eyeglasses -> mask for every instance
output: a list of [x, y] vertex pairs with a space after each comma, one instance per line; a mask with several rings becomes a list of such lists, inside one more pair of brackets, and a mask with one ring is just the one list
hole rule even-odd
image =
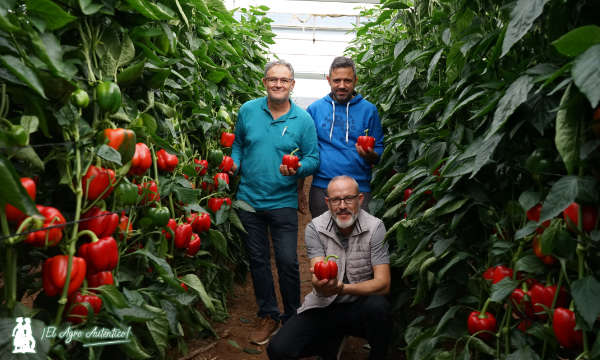
[[271, 84], [269, 85], [274, 85], [278, 83], [278, 82], [285, 86], [289, 85], [294, 80], [290, 78], [283, 78], [269, 77], [265, 79], [267, 83]]
[[328, 198], [329, 203], [334, 206], [336, 206], [340, 205], [342, 200], [343, 200], [344, 204], [347, 205], [352, 205], [357, 198], [358, 198], [360, 194], [355, 194], [357, 195], [347, 196], [343, 198]]

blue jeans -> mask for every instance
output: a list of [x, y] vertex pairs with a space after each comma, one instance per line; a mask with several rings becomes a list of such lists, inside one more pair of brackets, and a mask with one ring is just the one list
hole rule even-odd
[[[271, 210], [261, 210], [254, 213], [240, 210], [239, 216], [246, 231], [245, 239], [246, 247], [249, 257], [250, 268], [258, 309], [257, 317], [264, 317], [269, 316], [276, 320], [284, 322], [295, 314], [300, 304], [300, 280], [297, 253], [298, 221], [297, 210], [293, 208], [282, 208]], [[270, 260], [270, 248], [267, 230], [270, 232], [273, 245], [281, 295], [283, 300], [284, 314], [280, 314], [275, 292]]]

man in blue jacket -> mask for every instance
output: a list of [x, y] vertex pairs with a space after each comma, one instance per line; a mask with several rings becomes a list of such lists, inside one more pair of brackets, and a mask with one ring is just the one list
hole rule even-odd
[[[320, 157], [320, 165], [313, 178], [309, 196], [309, 204], [311, 215], [315, 218], [329, 209], [323, 200], [326, 196], [326, 187], [331, 179], [339, 175], [347, 175], [353, 178], [358, 182], [360, 192], [364, 194], [364, 200], [362, 208], [368, 211], [368, 203], [371, 197], [370, 191], [371, 171], [372, 165], [377, 163], [383, 151], [383, 132], [377, 109], [374, 105], [355, 92], [354, 88], [357, 82], [356, 69], [353, 60], [347, 57], [336, 57], [331, 64], [327, 79], [331, 89], [331, 93], [316, 101], [307, 108], [307, 112], [311, 115], [314, 121], [317, 133]], [[356, 144], [358, 137], [367, 134], [375, 138], [375, 147], [364, 150]]]
[[[266, 64], [263, 82], [268, 96], [245, 102], [239, 110], [232, 152], [234, 164], [231, 172], [239, 172], [241, 179], [236, 198], [245, 201], [253, 207], [255, 212], [240, 210], [239, 215], [246, 231], [245, 240], [258, 309], [259, 322], [256, 329], [250, 335], [250, 342], [261, 345], [265, 344], [279, 327], [280, 321], [285, 321], [295, 313], [300, 304], [300, 286], [297, 253], [298, 219], [297, 214], [298, 202], [297, 181], [312, 174], [318, 166], [319, 158], [317, 141], [314, 123], [308, 113], [290, 101], [289, 96], [294, 86], [294, 73], [291, 64], [279, 59]], [[270, 263], [270, 249], [268, 237], [268, 229], [272, 238], [279, 279], [279, 284], [283, 302], [284, 315], [279, 312]], [[300, 159], [300, 167], [296, 170], [281, 164], [283, 156], [295, 150], [300, 149], [295, 153]]]

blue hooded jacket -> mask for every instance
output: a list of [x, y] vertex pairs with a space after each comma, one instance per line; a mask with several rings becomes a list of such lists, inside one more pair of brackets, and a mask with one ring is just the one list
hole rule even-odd
[[380, 157], [384, 149], [383, 140], [383, 131], [377, 109], [373, 104], [363, 98], [360, 94], [356, 94], [348, 103], [343, 104], [333, 100], [330, 94], [311, 104], [306, 110], [314, 120], [318, 138], [320, 165], [313, 177], [312, 185], [321, 188], [326, 188], [332, 178], [339, 175], [347, 175], [353, 177], [358, 183], [360, 192], [370, 192], [371, 165], [357, 153], [355, 146], [358, 137], [364, 135], [367, 128], [368, 135], [375, 137], [375, 145], [374, 150]]

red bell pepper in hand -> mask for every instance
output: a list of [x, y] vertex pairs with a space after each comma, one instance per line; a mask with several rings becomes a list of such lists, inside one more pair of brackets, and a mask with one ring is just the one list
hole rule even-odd
[[[25, 243], [38, 247], [49, 246], [54, 246], [59, 243], [63, 236], [62, 226], [45, 230], [36, 231], [28, 234], [24, 240]], [[66, 223], [66, 221], [58, 209], [48, 206], [36, 205], [37, 210], [44, 218], [42, 228], [55, 226]]]
[[[19, 222], [23, 220], [26, 216], [25, 214], [15, 207], [9, 204], [5, 204], [5, 212], [8, 222]], [[20, 180], [21, 184], [25, 189], [31, 199], [35, 202], [36, 196], [36, 184], [32, 178], [26, 177], [21, 177]]]
[[218, 168], [223, 172], [226, 173], [230, 171], [232, 169], [234, 162], [232, 157], [225, 155], [222, 160]]
[[115, 183], [115, 172], [111, 169], [107, 169], [90, 165], [86, 173], [82, 179], [82, 186], [84, 194], [84, 197], [91, 201], [95, 200], [99, 198], [104, 199], [108, 197], [112, 193]]
[[231, 206], [231, 202], [230, 198], [220, 198], [214, 197], [216, 198], [210, 198], [208, 201], [208, 208], [214, 213], [215, 213], [220, 209], [223, 204], [224, 203], [225, 203], [230, 206]]
[[575, 313], [567, 308], [558, 307], [554, 310], [553, 319], [553, 329], [557, 340], [561, 346], [571, 349], [581, 348], [583, 343], [583, 334], [581, 330], [575, 330], [576, 322]]
[[169, 219], [167, 224], [165, 227], [169, 229], [162, 229], [162, 233], [165, 234], [165, 237], [168, 241], [169, 240], [173, 237], [172, 236], [171, 232], [167, 230], [170, 229], [173, 233], [174, 234], [177, 227], [177, 223], [173, 218]]
[[169, 154], [165, 149], [161, 149], [156, 153], [157, 161], [157, 165], [159, 170], [167, 172], [171, 172], [175, 169], [178, 164], [178, 157], [173, 154]]
[[104, 285], [113, 285], [114, 283], [114, 279], [113, 275], [111, 271], [103, 271], [92, 274], [91, 274], [87, 276], [88, 287], [93, 288], [95, 288]]
[[364, 130], [365, 135], [363, 136], [359, 136], [357, 140], [357, 144], [365, 151], [372, 150], [374, 149], [375, 139], [374, 137], [368, 136], [368, 129]]
[[207, 231], [210, 229], [211, 221], [209, 213], [192, 213], [186, 220], [192, 225], [194, 233], [199, 233]]
[[159, 192], [158, 187], [155, 181], [151, 180], [152, 181], [143, 182], [141, 185], [137, 184], [138, 190], [138, 194], [143, 195], [141, 203], [144, 204], [154, 201], [160, 201], [160, 196]]
[[294, 153], [300, 149], [298, 148], [294, 149], [289, 155], [284, 155], [282, 160], [282, 164], [287, 166], [287, 167], [291, 169], [296, 170], [299, 168], [299, 159]]
[[[586, 205], [582, 205], [582, 230], [585, 232], [590, 232], [595, 228], [598, 217], [598, 208], [594, 206]], [[571, 229], [578, 227], [579, 204], [572, 202], [563, 212], [563, 217], [567, 224]]]
[[195, 256], [199, 250], [201, 246], [201, 239], [199, 235], [195, 233], [192, 233], [192, 236], [190, 241], [186, 250], [186, 255], [191, 256]]
[[142, 143], [137, 143], [135, 147], [135, 151], [134, 155], [132, 159], [131, 167], [129, 171], [130, 174], [138, 175], [142, 175], [151, 167], [152, 163], [152, 156], [150, 150], [146, 144]]
[[[45, 293], [49, 296], [54, 296], [61, 293], [65, 285], [67, 273], [68, 259], [68, 255], [59, 255], [46, 259], [42, 268], [42, 280]], [[79, 289], [86, 275], [86, 262], [83, 258], [74, 256], [72, 260], [71, 276], [68, 291], [69, 295], [78, 289]]]
[[554, 256], [543, 253], [542, 249], [542, 245], [539, 236], [536, 235], [533, 239], [532, 245], [534, 253], [544, 264], [549, 265], [553, 265], [557, 260]]
[[[540, 284], [534, 284], [529, 291], [529, 295], [533, 306], [533, 310], [540, 319], [545, 319], [546, 315], [544, 312], [546, 308], [551, 309], [553, 299], [557, 290], [557, 286], [555, 285], [544, 286]], [[561, 287], [556, 302], [556, 307], [563, 307], [568, 305], [569, 296], [564, 287]]]
[[99, 313], [102, 306], [102, 302], [101, 298], [95, 295], [91, 294], [87, 294], [85, 295], [78, 291], [70, 296], [68, 302], [67, 306], [68, 310], [66, 320], [72, 323], [76, 324], [81, 323], [87, 321], [88, 312], [88, 308], [82, 304], [88, 303], [95, 314]]
[[94, 273], [102, 271], [108, 271], [113, 269], [118, 265], [119, 255], [118, 246], [115, 240], [112, 236], [108, 236], [89, 243], [86, 243], [80, 246], [78, 250], [78, 255], [86, 260], [90, 273]]
[[225, 147], [231, 147], [235, 139], [235, 134], [233, 133], [225, 132], [225, 131], [221, 133], [220, 142], [221, 145]]
[[[472, 311], [468, 317], [467, 324], [468, 326], [468, 330], [471, 335], [478, 333], [477, 336], [484, 340], [488, 340], [492, 339], [492, 334], [488, 333], [490, 332], [494, 333], [496, 330], [496, 320], [494, 316], [489, 312], [485, 312], [485, 315], [477, 311]], [[488, 332], [479, 332], [481, 331], [490, 331]]]
[[218, 187], [219, 185], [219, 180], [223, 180], [225, 183], [229, 185], [229, 177], [227, 173], [218, 173], [213, 177], [215, 187]]
[[202, 160], [194, 159], [194, 163], [198, 165], [200, 165], [195, 167], [195, 169], [196, 173], [200, 176], [202, 176], [206, 174], [208, 167], [208, 161], [206, 160]]
[[80, 227], [81, 230], [89, 230], [96, 234], [100, 238], [110, 236], [114, 233], [119, 223], [119, 214], [103, 210], [100, 208], [95, 206], [82, 215], [82, 219], [88, 219], [81, 222]]
[[338, 272], [338, 267], [336, 262], [329, 258], [339, 258], [335, 255], [329, 255], [322, 261], [315, 263], [313, 271], [318, 280], [326, 279], [328, 280], [337, 278]]
[[190, 242], [192, 235], [193, 230], [191, 224], [179, 224], [175, 230], [175, 236], [174, 243], [175, 247], [179, 249], [183, 249], [187, 248]]
[[122, 164], [125, 164], [131, 160], [135, 153], [136, 147], [136, 135], [134, 131], [128, 129], [120, 128], [112, 129], [105, 129], [102, 133], [102, 137], [101, 141], [119, 152], [121, 156], [121, 160]]
[[496, 265], [498, 266], [491, 267], [486, 270], [483, 275], [483, 278], [487, 280], [491, 280], [493, 284], [497, 283], [506, 277], [512, 278], [513, 274], [513, 270], [512, 269], [502, 265]]

